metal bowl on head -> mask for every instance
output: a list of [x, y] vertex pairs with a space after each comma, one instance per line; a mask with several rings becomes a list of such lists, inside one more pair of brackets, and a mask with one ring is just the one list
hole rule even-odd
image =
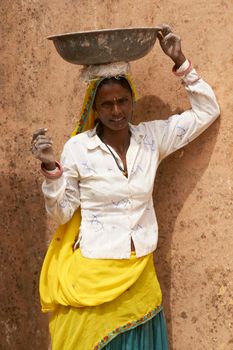
[[100, 30], [68, 33], [50, 36], [46, 39], [52, 40], [55, 46], [57, 51], [63, 59], [73, 64], [86, 65], [103, 64], [123, 61], [127, 62], [139, 59], [146, 55], [151, 50], [155, 43], [159, 29], [155, 27], [153, 28], [146, 27], [144, 28], [108, 29]]

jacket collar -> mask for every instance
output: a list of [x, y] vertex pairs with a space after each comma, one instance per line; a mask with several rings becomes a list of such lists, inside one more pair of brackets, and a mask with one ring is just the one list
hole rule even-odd
[[[90, 150], [92, 150], [98, 147], [106, 151], [106, 146], [105, 148], [104, 144], [98, 136], [96, 132], [97, 125], [94, 128], [88, 131], [87, 132], [88, 140], [87, 144], [87, 148]], [[138, 129], [138, 127], [132, 124], [129, 124], [130, 129], [132, 137], [133, 137], [138, 144], [140, 144], [145, 136], [142, 131]]]

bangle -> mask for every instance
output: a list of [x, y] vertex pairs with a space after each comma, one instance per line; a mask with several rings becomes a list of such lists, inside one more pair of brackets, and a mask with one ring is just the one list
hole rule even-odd
[[172, 71], [176, 76], [181, 77], [187, 75], [193, 68], [192, 62], [189, 60], [188, 59], [189, 64], [188, 68], [180, 72], [178, 72], [176, 71], [180, 68], [177, 69], [175, 65], [173, 66]]
[[43, 175], [47, 178], [52, 179], [56, 179], [60, 177], [62, 175], [63, 171], [61, 164], [59, 162], [55, 161], [56, 166], [56, 170], [58, 170], [54, 173], [51, 173], [50, 171], [45, 168], [45, 164], [43, 163], [41, 163], [41, 171]]

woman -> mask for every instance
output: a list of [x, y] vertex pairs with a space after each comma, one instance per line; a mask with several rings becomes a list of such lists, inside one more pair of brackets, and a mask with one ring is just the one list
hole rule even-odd
[[[159, 163], [168, 155], [190, 142], [209, 126], [219, 116], [219, 109], [213, 92], [209, 85], [200, 78], [182, 52], [179, 37], [173, 33], [168, 25], [162, 25], [158, 35], [162, 50], [176, 63], [172, 71], [180, 77], [187, 91], [192, 108], [180, 115], [174, 115], [167, 120], [142, 123], [137, 126], [130, 124], [134, 110], [135, 90], [129, 77], [121, 72], [115, 77], [100, 77], [92, 81], [88, 88], [79, 124], [70, 140], [65, 144], [60, 164], [55, 161], [51, 139], [46, 136], [46, 129], [41, 129], [34, 133], [32, 141], [32, 152], [42, 163], [42, 171], [45, 177], [43, 188], [47, 212], [61, 224], [49, 248], [42, 270], [40, 284], [42, 311], [52, 311], [50, 326], [53, 349], [76, 350], [74, 349], [160, 350], [168, 349], [166, 329], [162, 308], [162, 299], [161, 292], [153, 264], [153, 252], [156, 248], [158, 235], [157, 223], [153, 207], [152, 195], [154, 179]], [[73, 245], [77, 233], [78, 237]]]

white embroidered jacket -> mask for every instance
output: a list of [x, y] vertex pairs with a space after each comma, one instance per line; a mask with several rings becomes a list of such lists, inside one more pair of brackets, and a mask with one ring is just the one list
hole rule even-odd
[[[128, 179], [123, 175], [117, 166], [115, 161], [107, 148], [97, 135], [95, 129], [75, 136], [66, 143], [62, 154], [61, 161], [64, 171], [62, 176], [55, 180], [45, 179], [42, 188], [44, 194], [47, 212], [59, 222], [63, 224], [71, 218], [75, 210], [80, 206], [82, 218], [80, 233], [80, 246], [83, 256], [90, 258], [98, 258], [125, 259], [130, 258], [131, 250], [131, 237], [134, 243], [137, 257], [143, 256], [155, 250], [157, 245], [158, 235], [158, 228], [152, 200], [152, 194], [155, 176], [160, 161], [173, 152], [186, 145], [204, 131], [219, 115], [219, 108], [211, 87], [201, 79], [197, 80], [197, 74], [194, 69], [182, 78], [191, 104], [191, 109], [179, 115], [174, 115], [166, 120], [157, 120], [150, 122], [143, 122], [136, 126], [130, 125], [132, 135], [127, 155]], [[112, 150], [121, 164], [121, 160], [116, 152]]]

